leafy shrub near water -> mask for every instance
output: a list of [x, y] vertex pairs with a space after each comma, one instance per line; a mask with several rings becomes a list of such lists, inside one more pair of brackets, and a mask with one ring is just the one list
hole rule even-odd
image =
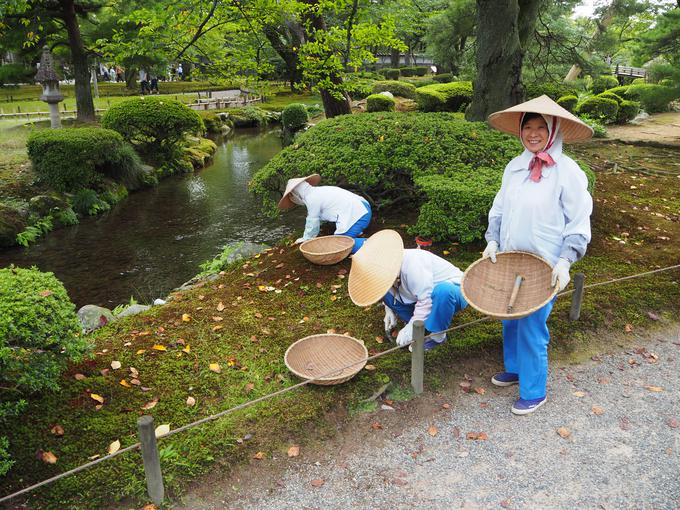
[[304, 104], [297, 103], [293, 103], [286, 106], [282, 112], [281, 120], [284, 127], [292, 132], [299, 130], [306, 125], [309, 120], [307, 110]]
[[396, 96], [412, 99], [415, 97], [416, 87], [409, 83], [398, 81], [378, 81], [373, 84], [372, 94], [378, 94], [381, 92], [387, 91]]
[[[379, 208], [403, 206], [422, 207], [416, 228], [438, 239], [449, 237], [468, 240], [482, 237], [491, 200], [499, 188], [503, 169], [507, 162], [522, 151], [518, 139], [488, 128], [484, 123], [465, 122], [457, 113], [398, 113], [386, 112], [342, 116], [323, 121], [297, 138], [295, 145], [286, 148], [255, 174], [251, 182], [251, 190], [262, 199], [268, 213], [277, 214], [276, 204], [288, 178], [320, 172], [324, 182], [356, 190], [369, 198]], [[438, 190], [448, 181], [455, 191], [464, 195], [458, 198], [446, 196]], [[456, 223], [441, 229], [440, 224], [447, 217]], [[466, 226], [455, 218], [465, 218], [470, 224]], [[478, 200], [481, 192], [488, 200]]]
[[143, 179], [143, 172], [139, 158], [118, 132], [109, 129], [93, 128], [70, 128], [66, 129], [34, 131], [29, 137], [27, 143], [28, 155], [39, 178], [57, 191], [73, 191], [93, 185], [103, 175], [137, 187]]
[[[24, 269], [10, 266], [0, 270], [0, 403], [0, 431], [4, 428], [6, 419], [20, 413], [25, 404], [24, 397], [39, 391], [58, 389], [58, 380], [68, 361], [80, 361], [89, 349], [88, 343], [80, 336], [80, 325], [75, 312], [75, 306], [70, 300], [63, 286], [52, 273], [43, 273], [35, 269]], [[0, 435], [0, 476], [12, 467], [7, 452], [7, 439]]]
[[587, 99], [577, 106], [577, 112], [580, 116], [584, 114], [596, 119], [607, 124], [615, 122], [619, 108], [617, 101], [602, 97], [594, 96]]
[[380, 112], [395, 111], [395, 103], [394, 99], [385, 95], [381, 94], [374, 94], [367, 97], [367, 112]]
[[127, 140], [140, 150], [142, 154], [157, 162], [165, 162], [176, 158], [179, 144], [187, 134], [204, 133], [205, 127], [199, 114], [182, 103], [171, 99], [158, 97], [140, 97], [129, 99], [113, 106], [102, 116], [102, 126], [117, 131]]
[[472, 100], [472, 82], [450, 82], [452, 83], [437, 84], [416, 88], [416, 100], [421, 111], [428, 112], [442, 111], [455, 112], [462, 111], [469, 105]]

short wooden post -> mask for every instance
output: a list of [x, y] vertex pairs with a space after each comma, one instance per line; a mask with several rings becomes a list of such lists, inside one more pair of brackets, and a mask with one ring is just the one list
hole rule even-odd
[[420, 320], [415, 320], [413, 326], [413, 339], [412, 348], [411, 383], [416, 396], [423, 393], [424, 366], [424, 321]]
[[163, 502], [164, 496], [164, 486], [161, 471], [159, 453], [155, 433], [154, 420], [152, 416], [144, 415], [137, 419], [139, 441], [140, 440], [148, 493], [151, 499], [155, 504], [159, 505]]
[[575, 321], [579, 319], [580, 315], [584, 292], [584, 283], [585, 277], [584, 273], [576, 273], [574, 277], [574, 291], [572, 295], [572, 300], [569, 318], [571, 321]]

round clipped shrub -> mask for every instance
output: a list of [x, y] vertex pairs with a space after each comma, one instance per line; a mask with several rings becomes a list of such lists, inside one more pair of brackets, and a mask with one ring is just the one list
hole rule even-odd
[[416, 87], [412, 84], [399, 81], [378, 81], [373, 84], [372, 94], [377, 94], [386, 91], [390, 92], [395, 96], [397, 96], [412, 99], [415, 97]]
[[427, 73], [429, 67], [421, 66], [411, 66], [407, 67], [403, 67], [399, 69], [401, 75], [405, 77], [420, 76], [425, 76]]
[[394, 99], [385, 95], [381, 94], [373, 94], [367, 97], [367, 112], [372, 112], [395, 111], [395, 103]]
[[285, 128], [293, 132], [302, 128], [308, 123], [308, 114], [305, 105], [298, 103], [292, 103], [285, 107], [282, 113], [281, 121], [284, 127]]
[[623, 98], [617, 94], [610, 91], [606, 91], [597, 95], [597, 97], [606, 98], [611, 99], [617, 102], [619, 106], [623, 100]]
[[617, 115], [617, 123], [624, 124], [634, 119], [638, 113], [640, 109], [640, 102], [634, 101], [622, 100], [619, 105], [619, 109]]
[[640, 84], [645, 84], [647, 83], [645, 79], [646, 78], [636, 78], [631, 81], [632, 86], [633, 85]]
[[57, 191], [73, 191], [91, 186], [97, 182], [100, 173], [112, 178], [117, 178], [134, 184], [142, 174], [141, 161], [119, 133], [109, 129], [93, 128], [69, 128], [67, 129], [33, 131], [27, 141], [28, 155], [39, 178]]
[[386, 68], [379, 70], [379, 74], [383, 75], [386, 79], [391, 80], [398, 80], [401, 74], [399, 69], [393, 68]]
[[177, 147], [179, 143], [188, 134], [195, 134], [204, 132], [205, 128], [201, 117], [194, 111], [179, 101], [158, 97], [139, 97], [129, 99], [111, 107], [104, 115], [102, 119], [102, 126], [117, 131], [127, 140], [140, 149], [143, 154], [160, 161], [165, 161], [176, 156]]
[[568, 95], [566, 96], [562, 96], [555, 102], [567, 110], [573, 112], [578, 102], [577, 96], [573, 95]]
[[619, 107], [616, 100], [594, 96], [587, 99], [577, 106], [577, 114], [581, 115], [584, 114], [601, 121], [606, 124], [615, 122], [616, 120]]
[[641, 107], [648, 113], [654, 113], [667, 111], [671, 102], [680, 97], [680, 89], [675, 89], [656, 84], [642, 84], [638, 85], [632, 85], [628, 87], [625, 96], [626, 99], [638, 101], [641, 103]]
[[606, 92], [613, 93], [617, 95], [622, 98], [626, 98], [626, 95], [627, 92], [630, 86], [631, 85], [621, 85], [623, 86], [618, 86], [613, 88], [607, 89]]
[[435, 75], [431, 78], [436, 82], [441, 83], [448, 83], [454, 80], [456, 78], [450, 73], [442, 73], [440, 74]]
[[524, 85], [526, 98], [530, 99], [538, 97], [542, 95], [546, 95], [555, 101], [564, 96], [577, 95], [579, 91], [579, 87], [577, 84], [570, 82], [546, 82], [542, 83], [538, 83], [528, 84]]
[[351, 79], [344, 82], [343, 85], [344, 90], [348, 93], [350, 97], [354, 100], [364, 99], [365, 98], [372, 93], [372, 87], [373, 81], [364, 79]]
[[618, 80], [612, 75], [602, 75], [593, 79], [591, 87], [591, 92], [594, 94], [599, 94], [607, 90], [618, 86], [619, 84]]
[[437, 84], [416, 88], [416, 99], [419, 109], [425, 112], [442, 111], [456, 112], [462, 111], [469, 105], [472, 100], [472, 82], [450, 82], [452, 83]]

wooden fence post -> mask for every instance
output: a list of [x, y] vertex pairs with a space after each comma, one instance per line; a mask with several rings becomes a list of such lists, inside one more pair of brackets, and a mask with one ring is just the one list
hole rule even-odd
[[416, 395], [422, 394], [423, 390], [424, 368], [424, 322], [421, 320], [415, 320], [413, 326], [413, 333], [412, 354], [411, 358], [412, 362], [411, 367], [411, 384]]
[[158, 505], [162, 504], [164, 497], [164, 486], [161, 471], [159, 453], [155, 433], [154, 420], [152, 416], [145, 415], [138, 418], [137, 422], [138, 428], [138, 435], [140, 441], [148, 493], [153, 502]]
[[574, 277], [574, 291], [572, 295], [572, 300], [569, 318], [571, 321], [575, 321], [579, 319], [580, 315], [584, 292], [584, 283], [585, 277], [584, 273], [576, 273]]

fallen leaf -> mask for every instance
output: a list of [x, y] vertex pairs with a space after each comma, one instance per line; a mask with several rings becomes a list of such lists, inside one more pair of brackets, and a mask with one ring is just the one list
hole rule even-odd
[[141, 407], [144, 410], [149, 410], [153, 408], [157, 405], [158, 401], [158, 398], [156, 398], [148, 402]]
[[186, 401], [186, 404], [191, 407], [193, 407], [196, 403], [195, 397], [189, 396]]
[[50, 430], [50, 432], [54, 435], [58, 437], [62, 437], [64, 434], [64, 430], [62, 426], [58, 424], [55, 424]]
[[254, 388], [255, 387], [254, 383], [248, 383], [245, 385], [245, 389], [247, 393], [251, 392]]
[[191, 317], [190, 315], [185, 313], [186, 314], [182, 314], [181, 320], [184, 322], [189, 322], [191, 321]]
[[222, 325], [217, 325], [212, 327], [212, 331], [215, 332], [219, 331], [219, 330], [223, 329], [224, 326]]
[[659, 386], [644, 386], [644, 388], [652, 392], [663, 392], [664, 390], [664, 388]]
[[629, 333], [633, 331], [633, 327], [632, 324], [626, 324], [625, 327], [625, 332]]
[[471, 383], [467, 381], [464, 381], [459, 383], [460, 388], [466, 393], [470, 391], [471, 387]]
[[108, 454], [110, 455], [116, 452], [120, 449], [121, 445], [120, 441], [116, 440], [110, 444], [107, 450]]
[[477, 393], [481, 395], [484, 395], [486, 391], [485, 388], [479, 387], [477, 387], [473, 390]]
[[558, 435], [564, 439], [569, 438], [571, 435], [571, 431], [568, 429], [564, 427], [559, 427], [556, 431]]
[[52, 453], [53, 452], [47, 451], [42, 453], [40, 457], [42, 461], [48, 464], [55, 464], [57, 461], [57, 456]]
[[120, 369], [121, 367], [122, 366], [120, 361], [112, 361], [111, 364], [111, 368], [114, 370]]
[[134, 378], [130, 380], [130, 383], [134, 385], [139, 386], [141, 385], [141, 381], [138, 379]]
[[86, 376], [80, 373], [76, 373], [74, 376], [75, 379], [79, 381], [85, 380], [86, 378]]
[[220, 373], [221, 372], [221, 368], [219, 364], [217, 363], [212, 363], [209, 365], [209, 369], [214, 372], [216, 373]]
[[437, 427], [433, 425], [431, 425], [428, 429], [428, 434], [433, 437], [437, 435], [438, 431]]
[[445, 256], [450, 254], [451, 253], [447, 250], [443, 250], [442, 252], [443, 256], [444, 254]]
[[656, 321], [657, 321], [661, 318], [658, 315], [652, 312], [648, 312], [647, 314], [650, 319]]
[[103, 404], [105, 400], [104, 397], [101, 396], [97, 394], [91, 393], [90, 396], [92, 399], [102, 404]]
[[372, 371], [376, 370], [376, 368], [375, 366], [371, 364], [366, 364], [364, 368], [368, 371]]
[[162, 351], [167, 351], [167, 349], [164, 345], [156, 344], [152, 347], [153, 350]]
[[223, 317], [219, 316], [213, 316], [212, 319], [215, 322], [219, 322], [223, 321]]
[[592, 409], [593, 414], [597, 415], [601, 415], [605, 412], [604, 408], [594, 405], [593, 404]]
[[145, 349], [140, 349], [136, 351], [136, 355], [140, 355], [144, 353], [145, 353]]
[[587, 394], [585, 392], [581, 391], [577, 391], [573, 392], [573, 395], [579, 398], [583, 397]]
[[225, 308], [225, 305], [220, 301], [217, 306], [216, 308], [218, 312], [222, 312]]
[[376, 342], [380, 344], [382, 344], [384, 342], [384, 338], [381, 336], [376, 336], [375, 339]]
[[667, 421], [668, 426], [671, 428], [676, 428], [680, 427], [680, 423], [677, 419], [673, 418], [669, 418]]
[[511, 503], [511, 499], [505, 499], [500, 501], [500, 506], [503, 508], [510, 508]]
[[140, 510], [156, 510], [156, 505], [152, 503], [150, 503], [146, 505]]
[[49, 290], [44, 290], [40, 292], [39, 291], [39, 296], [43, 297], [47, 297], [51, 295], [52, 295], [53, 292]]
[[383, 427], [381, 423], [377, 422], [373, 422], [371, 425], [371, 428], [374, 430], [378, 430], [383, 429]]
[[157, 438], [166, 434], [170, 431], [170, 425], [168, 424], [162, 424], [155, 429], [155, 435]]
[[466, 435], [466, 439], [471, 440], [488, 440], [488, 435], [484, 432], [468, 432]]
[[104, 377], [106, 377], [110, 371], [109, 367], [104, 369], [100, 370], [100, 374]]
[[119, 383], [122, 387], [123, 386], [127, 388], [130, 388], [131, 386], [126, 379], [121, 379]]
[[289, 458], [295, 457], [299, 456], [300, 451], [300, 447], [296, 445], [290, 446], [287, 453]]
[[191, 350], [190, 345], [186, 345], [182, 350], [182, 352], [188, 353], [187, 354], [191, 352]]
[[253, 458], [257, 460], [261, 460], [264, 459], [265, 455], [265, 453], [261, 451], [258, 451], [257, 453], [253, 455]]
[[325, 480], [321, 479], [312, 479], [310, 483], [313, 487], [318, 488], [324, 485], [325, 484]]
[[444, 409], [450, 409], [451, 405], [447, 403], [443, 403], [441, 407]]

